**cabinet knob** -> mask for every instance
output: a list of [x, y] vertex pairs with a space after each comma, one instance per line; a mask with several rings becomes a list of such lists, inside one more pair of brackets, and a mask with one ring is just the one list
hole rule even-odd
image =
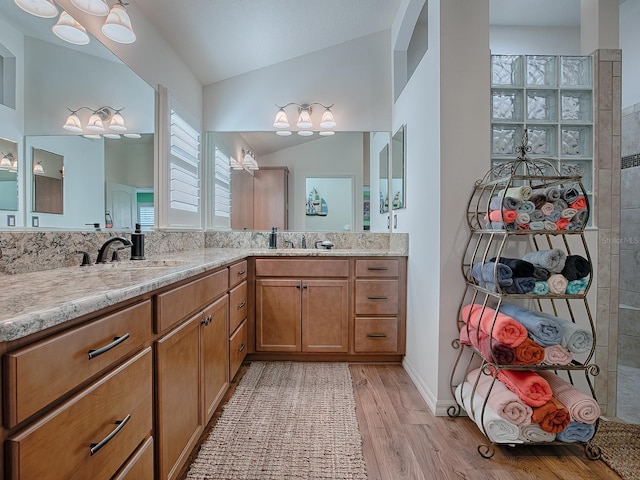
[[303, 284], [303, 288], [306, 289], [308, 288], [308, 285], [305, 284], [304, 286]]
[[201, 322], [201, 324], [207, 326], [212, 321], [212, 317], [213, 316], [209, 315], [208, 316], [204, 318]]
[[296, 284], [296, 288], [300, 289], [301, 288], [300, 284]]
[[245, 270], [241, 270], [237, 272], [237, 275], [241, 275], [245, 274], [246, 271]]

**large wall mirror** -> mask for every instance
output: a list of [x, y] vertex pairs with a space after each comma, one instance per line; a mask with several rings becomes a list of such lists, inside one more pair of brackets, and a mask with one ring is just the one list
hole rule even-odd
[[[18, 147], [25, 157], [20, 165], [27, 165], [23, 175], [17, 175], [24, 181], [26, 217], [37, 212], [40, 227], [75, 230], [91, 228], [94, 222], [105, 228], [105, 213], [109, 211], [115, 228], [132, 229], [144, 209], [146, 224], [153, 223], [153, 193], [154, 179], [155, 91], [95, 38], [91, 37], [88, 45], [75, 46], [55, 38], [45, 20], [25, 13], [12, 2], [3, 2], [0, 6], [0, 44], [23, 36], [22, 51], [16, 51], [17, 64], [24, 67], [17, 77], [20, 82], [17, 89], [24, 104], [24, 126], [16, 124], [13, 129], [24, 133], [24, 145]], [[63, 210], [55, 213], [34, 203], [46, 174], [37, 179], [32, 170], [37, 151], [53, 152], [64, 158], [64, 178], [59, 178], [63, 191]], [[118, 138], [108, 138], [101, 134], [96, 138], [82, 136], [93, 132], [72, 133], [62, 128], [70, 111], [85, 107], [77, 112], [84, 129], [91, 112], [105, 106], [121, 109], [127, 130]], [[128, 190], [131, 204], [125, 207], [120, 192]], [[104, 133], [115, 134], [107, 129]]]
[[0, 138], [0, 210], [13, 211], [18, 211], [18, 197], [19, 193], [18, 186], [18, 147], [16, 142], [4, 138]]

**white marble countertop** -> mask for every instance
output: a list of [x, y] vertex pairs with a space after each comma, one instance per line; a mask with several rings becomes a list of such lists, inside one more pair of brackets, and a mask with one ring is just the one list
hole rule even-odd
[[5, 283], [0, 293], [0, 342], [12, 341], [160, 288], [251, 256], [403, 256], [403, 254], [385, 250], [332, 249], [328, 250], [304, 249], [274, 249], [210, 248], [173, 253], [138, 261], [127, 261], [82, 267], [70, 267], [1, 277]]

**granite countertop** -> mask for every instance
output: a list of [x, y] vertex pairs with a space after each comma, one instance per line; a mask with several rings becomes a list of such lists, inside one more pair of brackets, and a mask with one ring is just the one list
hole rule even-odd
[[3, 277], [7, 285], [0, 291], [0, 302], [3, 306], [0, 316], [0, 342], [12, 341], [146, 293], [251, 256], [402, 256], [402, 254], [384, 250], [333, 249], [329, 250], [303, 249], [274, 249], [209, 248], [198, 250], [179, 252], [139, 261], [127, 261], [82, 267], [71, 267], [14, 275]]

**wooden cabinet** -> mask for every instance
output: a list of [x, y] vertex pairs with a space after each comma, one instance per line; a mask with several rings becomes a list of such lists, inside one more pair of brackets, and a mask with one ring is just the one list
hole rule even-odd
[[[321, 353], [336, 352], [347, 353], [349, 348], [349, 261], [345, 259], [256, 259], [255, 303], [256, 321], [256, 352], [312, 352]], [[305, 277], [281, 278], [295, 273], [304, 272]], [[260, 278], [259, 275], [268, 275], [275, 278]], [[344, 278], [321, 278], [323, 277], [346, 277]]]
[[247, 342], [248, 336], [247, 322], [248, 304], [247, 261], [245, 260], [229, 266], [230, 285], [232, 286], [229, 293], [229, 379], [233, 379], [246, 355], [248, 350], [248, 346]]
[[154, 448], [153, 438], [149, 437], [137, 450], [121, 470], [113, 478], [113, 480], [152, 480], [154, 477]]
[[229, 348], [228, 343], [229, 297], [225, 295], [209, 307], [205, 309], [201, 323], [201, 354], [203, 375], [202, 386], [204, 394], [205, 424], [210, 420], [228, 387], [229, 383]]
[[269, 230], [274, 226], [281, 230], [286, 230], [288, 227], [288, 177], [289, 171], [287, 167], [261, 167], [260, 170], [254, 171], [253, 184], [253, 229], [260, 230]]

